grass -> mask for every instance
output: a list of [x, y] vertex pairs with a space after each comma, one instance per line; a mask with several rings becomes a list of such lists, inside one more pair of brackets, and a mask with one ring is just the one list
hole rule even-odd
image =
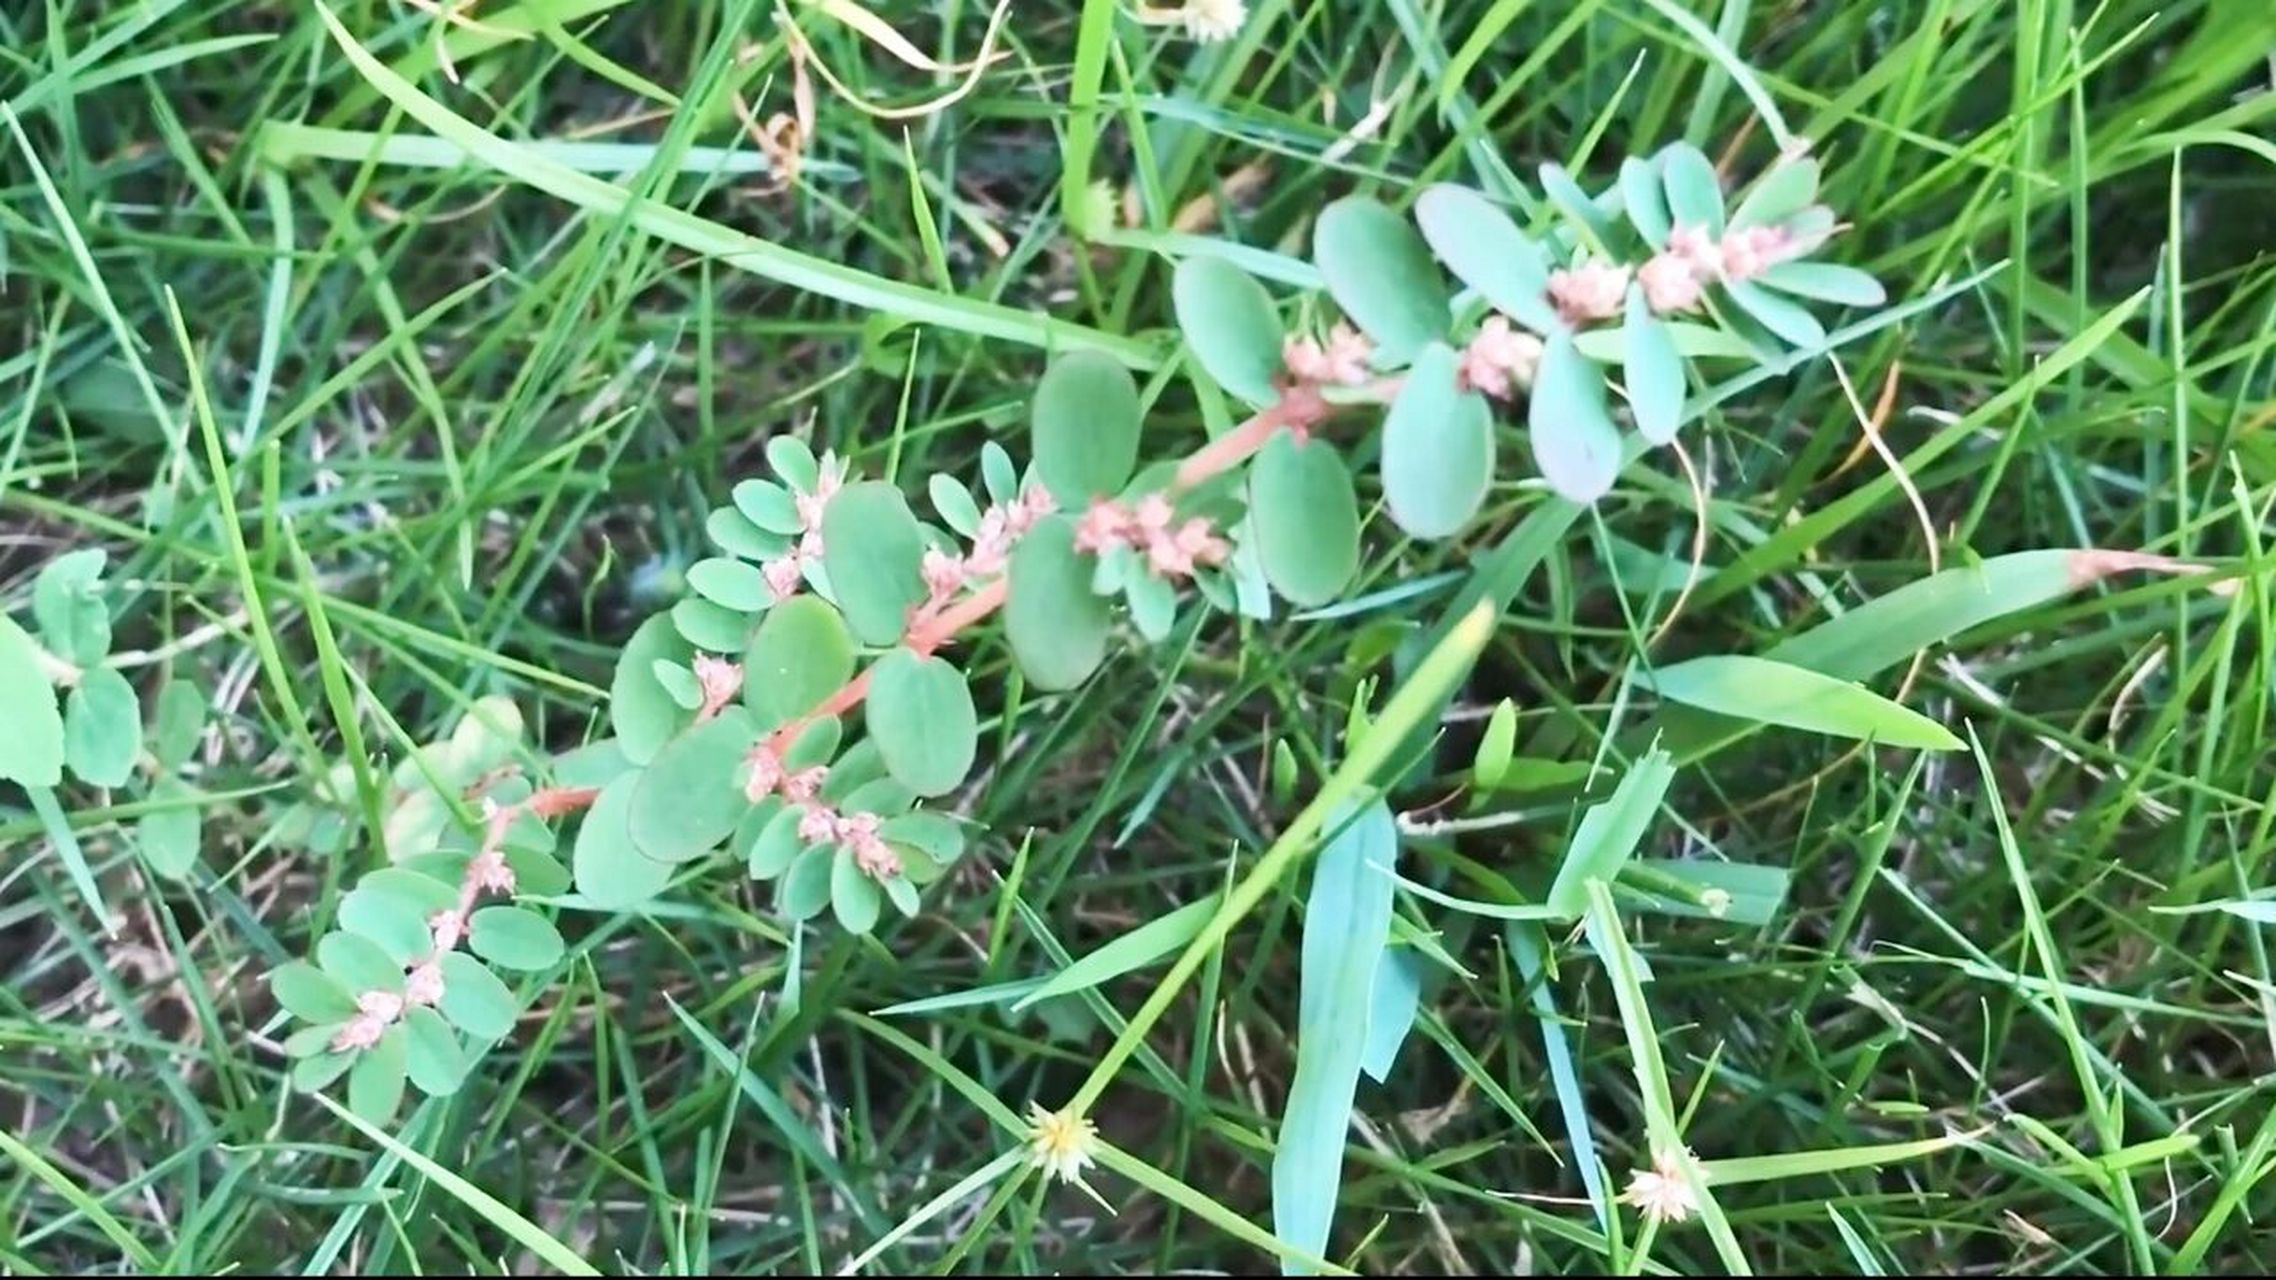
[[[1595, 520], [1558, 522], [1512, 458], [1471, 543], [1403, 544], [1374, 521], [1356, 609], [1318, 620], [1197, 620], [1064, 697], [1010, 691], [1000, 642], [972, 646], [988, 723], [982, 783], [959, 798], [991, 834], [975, 868], [879, 942], [783, 931], [737, 876], [689, 879], [650, 917], [566, 914], [573, 959], [468, 1087], [374, 1135], [286, 1086], [263, 972], [306, 951], [367, 855], [317, 852], [283, 823], [311, 776], [349, 759], [360, 824], [388, 763], [502, 691], [556, 749], [591, 735], [616, 647], [702, 550], [702, 519], [776, 431], [798, 431], [901, 479], [972, 470], [983, 439], [1020, 446], [1040, 349], [1091, 344], [1152, 372], [1151, 455], [1172, 457], [1222, 418], [1171, 375], [1165, 247], [1229, 235], [1261, 274], [1302, 279], [1310, 215], [1332, 196], [1453, 178], [1508, 195], [1546, 159], [1597, 174], [1692, 127], [1750, 169], [1770, 152], [1762, 102], [1826, 161], [1829, 200], [1855, 225], [1835, 253], [1927, 306], [1717, 404], [1692, 439], [1711, 488], [1705, 577], [1649, 660], [1756, 653], [1943, 565], [2040, 547], [2123, 547], [2219, 564], [2235, 592], [2176, 575], [2117, 574], [1977, 627], [1919, 667], [1903, 698], [1974, 745], [1930, 758], [1767, 729], [1680, 768], [1646, 852], [1789, 866], [1794, 889], [1767, 925], [1590, 917], [1610, 967], [1568, 937], [1504, 933], [1410, 896], [1399, 909], [1465, 969], [1426, 981], [1422, 1018], [1385, 1084], [1362, 1083], [1328, 1262], [1368, 1273], [1455, 1270], [2247, 1272], [2276, 1264], [2259, 1225], [2276, 1212], [2276, 979], [2259, 922], [2201, 906], [2266, 890], [2276, 849], [2276, 630], [2262, 545], [2276, 491], [2275, 107], [2260, 0], [1800, 3], [1261, 0], [1232, 43], [1201, 48], [1098, 3], [1017, 7], [969, 92], [949, 106], [888, 119], [958, 87], [991, 22], [983, 3], [875, 7], [944, 71], [915, 68], [812, 5], [793, 6], [814, 53], [862, 104], [815, 77], [794, 187], [742, 123], [798, 118], [799, 79], [772, 6], [488, 0], [456, 28], [411, 5], [53, 0], [0, 12], [0, 600], [16, 613], [41, 562], [68, 546], [105, 546], [124, 597], [119, 662], [148, 697], [162, 676], [198, 680], [218, 716], [189, 776], [210, 796], [203, 871], [186, 887], [142, 868], [122, 796], [0, 799], [0, 1268], [14, 1272], [616, 1271], [755, 1274], [840, 1268], [1112, 1272], [1269, 1267], [1271, 1141], [1293, 1066], [1301, 879], [1250, 875], [1329, 782], [1352, 703], [1405, 627], [1441, 635], [1481, 589], [1452, 572], [1483, 556], [1511, 607], [1446, 724], [1453, 759], [1509, 696], [1521, 756], [1616, 763], [1641, 750], [1628, 682], [1690, 555], [1690, 488], [1663, 458], [1635, 467]], [[1496, 823], [1412, 840], [1402, 874], [1467, 897], [1505, 877], [1546, 885], [1578, 813], [1553, 790], [1495, 802]], [[1013, 1011], [1013, 998], [1083, 954], [1238, 881], [1247, 897], [1204, 929], [1171, 988], [1153, 968]], [[1018, 1113], [1084, 1092], [1112, 1150], [1086, 1196], [1004, 1160]], [[1712, 1219], [1647, 1231], [1605, 1204], [1672, 1127], [1696, 1157]], [[1891, 376], [1890, 469], [1858, 427]]]

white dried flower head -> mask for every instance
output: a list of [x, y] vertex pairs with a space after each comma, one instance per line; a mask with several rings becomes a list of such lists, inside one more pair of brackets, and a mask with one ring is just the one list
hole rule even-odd
[[1683, 1156], [1674, 1151], [1663, 1150], [1655, 1153], [1653, 1167], [1636, 1171], [1618, 1199], [1638, 1209], [1648, 1222], [1684, 1222], [1701, 1207], [1682, 1165]]
[[1083, 1170], [1093, 1163], [1098, 1143], [1096, 1126], [1089, 1118], [1070, 1111], [1048, 1112], [1038, 1103], [1031, 1103], [1029, 1111], [1028, 1163], [1060, 1182], [1080, 1182]]
[[1179, 14], [1184, 31], [1189, 38], [1203, 42], [1217, 42], [1229, 39], [1237, 33], [1248, 17], [1244, 0], [1186, 0]]

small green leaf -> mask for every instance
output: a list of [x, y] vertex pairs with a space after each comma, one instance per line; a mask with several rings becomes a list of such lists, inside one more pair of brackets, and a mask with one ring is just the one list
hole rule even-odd
[[499, 967], [523, 971], [547, 970], [560, 961], [566, 949], [562, 937], [552, 922], [532, 910], [514, 905], [492, 905], [475, 910], [470, 919], [469, 945], [476, 955]]
[[1459, 389], [1456, 354], [1444, 344], [1432, 343], [1422, 348], [1384, 419], [1380, 472], [1384, 495], [1394, 522], [1411, 536], [1423, 539], [1446, 538], [1459, 530], [1478, 512], [1493, 476], [1494, 444], [1490, 414], [1482, 395]]
[[772, 728], [809, 712], [852, 677], [855, 665], [854, 642], [840, 613], [818, 597], [803, 595], [786, 600], [763, 617], [744, 657], [743, 699], [761, 727]]
[[892, 777], [920, 796], [936, 796], [956, 788], [970, 771], [977, 747], [977, 718], [965, 677], [955, 666], [938, 657], [920, 657], [906, 648], [896, 648], [872, 665], [865, 721]]
[[1629, 221], [1652, 249], [1657, 250], [1665, 246], [1672, 230], [1658, 162], [1638, 157], [1625, 158], [1619, 170], [1618, 183], [1624, 209]]
[[1710, 161], [1699, 149], [1687, 143], [1676, 143], [1664, 148], [1657, 158], [1670, 214], [1676, 226], [1706, 230], [1709, 235], [1720, 236], [1724, 229], [1723, 202], [1719, 180]]
[[808, 722], [784, 752], [783, 764], [786, 768], [796, 770], [827, 763], [836, 757], [842, 736], [842, 722], [835, 717], [819, 717]]
[[781, 485], [761, 478], [741, 481], [733, 488], [732, 495], [736, 510], [759, 531], [785, 539], [803, 533], [804, 527], [793, 494]]
[[620, 653], [611, 687], [610, 721], [625, 758], [636, 766], [647, 763], [663, 745], [693, 721], [692, 713], [678, 704], [654, 676], [653, 665], [659, 658], [685, 664], [693, 660], [694, 648], [680, 636], [670, 616], [660, 613], [645, 620], [633, 633]]
[[[1759, 927], [1769, 923], [1776, 915], [1787, 894], [1792, 875], [1790, 868], [1760, 864], [1705, 860], [1638, 860], [1624, 867], [1619, 885], [1623, 900], [1639, 910], [1686, 917], [1716, 919], [1738, 926]], [[1676, 888], [1685, 891], [1694, 899], [1704, 894], [1718, 892], [1725, 896], [1720, 910], [1673, 893]]]
[[1498, 310], [1536, 333], [1547, 333], [1563, 327], [1547, 297], [1548, 258], [1539, 245], [1523, 233], [1501, 209], [1478, 192], [1448, 183], [1428, 187], [1416, 200], [1415, 217], [1430, 248], [1449, 271]]
[[1472, 775], [1474, 784], [1491, 787], [1509, 769], [1514, 753], [1516, 726], [1516, 707], [1505, 697], [1494, 707], [1474, 756]]
[[1612, 219], [1579, 185], [1562, 165], [1545, 161], [1536, 169], [1544, 192], [1551, 204], [1571, 222], [1587, 230], [1589, 239], [1602, 251], [1609, 251], [1614, 241], [1616, 228]]
[[1528, 406], [1529, 431], [1537, 465], [1558, 495], [1577, 504], [1589, 505], [1609, 491], [1618, 474], [1621, 457], [1619, 434], [1608, 409], [1603, 371], [1576, 351], [1569, 333], [1561, 331], [1547, 337]]
[[928, 493], [934, 509], [948, 525], [963, 537], [975, 537], [982, 521], [982, 512], [968, 489], [955, 478], [944, 473], [936, 473], [928, 480]]
[[918, 525], [900, 490], [884, 482], [866, 481], [844, 486], [831, 499], [823, 514], [824, 563], [849, 628], [865, 644], [882, 646], [898, 642], [905, 628], [908, 610], [926, 597], [919, 569], [924, 546]]
[[1744, 312], [1782, 340], [1797, 348], [1811, 350], [1823, 347], [1827, 336], [1822, 324], [1803, 306], [1750, 280], [1726, 280], [1723, 287], [1730, 297]]
[[1652, 313], [1640, 288], [1631, 288], [1627, 299], [1624, 326], [1626, 344], [1624, 372], [1630, 404], [1639, 433], [1656, 446], [1673, 441], [1681, 420], [1685, 388], [1684, 365], [1665, 323]]
[[1096, 498], [1115, 494], [1128, 480], [1135, 466], [1141, 414], [1137, 388], [1130, 374], [1119, 361], [1094, 351], [1078, 351], [1052, 359], [1035, 389], [1032, 401], [1032, 425], [1035, 474], [1064, 510], [1082, 511]]
[[373, 1125], [385, 1125], [391, 1121], [402, 1101], [407, 1077], [407, 1034], [401, 1025], [389, 1028], [372, 1047], [360, 1055], [348, 1074], [348, 1107], [354, 1113]]
[[302, 1027], [286, 1037], [282, 1047], [287, 1057], [295, 1060], [304, 1059], [328, 1050], [331, 1042], [342, 1029], [343, 1024], [336, 1022]]
[[1176, 268], [1173, 280], [1173, 307], [1187, 348], [1210, 377], [1230, 393], [1258, 407], [1278, 401], [1285, 331], [1268, 293], [1258, 281], [1222, 258], [1204, 254], [1184, 258]]
[[812, 492], [819, 484], [820, 469], [819, 462], [809, 445], [798, 437], [779, 433], [768, 440], [765, 450], [771, 468], [783, 483], [801, 492]]
[[1379, 1083], [1387, 1081], [1399, 1050], [1411, 1029], [1419, 1008], [1424, 962], [1410, 946], [1385, 951], [1377, 966], [1367, 1016], [1367, 1041], [1360, 1070]]
[[34, 582], [32, 613], [48, 648], [63, 660], [88, 668], [102, 661], [109, 651], [112, 627], [108, 609], [101, 595], [98, 582], [106, 562], [106, 553], [101, 548], [88, 548], [59, 555], [44, 566]]
[[201, 846], [202, 826], [198, 792], [173, 777], [161, 777], [153, 783], [149, 798], [153, 806], [136, 821], [136, 842], [151, 871], [170, 878], [186, 878], [197, 863]]
[[1090, 590], [1091, 567], [1073, 546], [1073, 525], [1066, 517], [1054, 515], [1038, 522], [1017, 544], [1009, 561], [1005, 628], [1013, 653], [1028, 681], [1042, 691], [1061, 691], [1079, 686], [1104, 660], [1111, 618], [1106, 602]]
[[689, 667], [660, 658], [652, 667], [658, 682], [679, 706], [691, 711], [698, 710], [702, 706], [703, 695], [702, 686]]
[[677, 863], [697, 858], [720, 844], [732, 831], [750, 804], [743, 791], [747, 752], [759, 735], [756, 724], [746, 708], [731, 706], [668, 743], [636, 778], [626, 819], [630, 838], [639, 851], [660, 862]]
[[736, 654], [742, 651], [752, 631], [750, 616], [699, 597], [689, 597], [675, 603], [669, 611], [675, 628], [694, 648], [717, 654]]
[[1365, 197], [1347, 196], [1328, 205], [1320, 214], [1314, 231], [1314, 259], [1337, 305], [1375, 344], [1375, 366], [1394, 369], [1409, 362], [1426, 344], [1444, 337], [1450, 322], [1448, 297], [1442, 276], [1425, 243], [1409, 223], [1388, 207]]
[[880, 884], [860, 869], [850, 850], [840, 848], [832, 858], [830, 899], [833, 912], [842, 927], [852, 934], [867, 934], [875, 925], [881, 912], [883, 896]]
[[797, 857], [777, 885], [777, 911], [788, 919], [796, 921], [810, 918], [829, 905], [832, 895], [834, 845], [816, 845], [805, 848]]
[[8, 727], [0, 735], [0, 780], [11, 780], [28, 787], [53, 787], [60, 784], [65, 753], [64, 728], [54, 688], [42, 666], [37, 645], [14, 621], [0, 614], [0, 724]]
[[463, 1084], [467, 1065], [465, 1055], [455, 1035], [441, 1016], [429, 1007], [415, 1007], [405, 1015], [406, 1064], [410, 1081], [429, 1096], [449, 1096]]
[[1741, 655], [1699, 657], [1654, 671], [1646, 678], [1663, 698], [1710, 712], [1845, 738], [1870, 739], [1882, 746], [1943, 750], [1958, 750], [1963, 743], [1942, 725], [1856, 684], [1783, 662]]
[[459, 894], [454, 879], [448, 882], [424, 871], [401, 865], [372, 871], [359, 883], [359, 890], [382, 895], [396, 900], [408, 910], [424, 919], [437, 912], [455, 908]]
[[761, 827], [748, 849], [748, 870], [752, 879], [769, 880], [782, 875], [790, 868], [805, 846], [798, 832], [799, 825], [806, 811], [803, 805], [785, 805], [775, 812]]
[[1154, 963], [1185, 947], [1198, 934], [1220, 905], [1213, 896], [1170, 911], [1076, 959], [1011, 1005], [1015, 1012], [1043, 1000], [1091, 989]]
[[354, 995], [376, 991], [400, 994], [404, 987], [405, 967], [369, 940], [351, 933], [336, 931], [325, 934], [319, 941], [316, 950], [317, 961], [322, 970]]
[[1560, 919], [1577, 919], [1586, 913], [1588, 904], [1587, 882], [1593, 878], [1612, 883], [1622, 865], [1635, 855], [1675, 774], [1674, 766], [1666, 751], [1655, 749], [1636, 760], [1608, 799], [1590, 808], [1580, 821], [1546, 898], [1546, 906]]
[[997, 504], [1007, 504], [1019, 495], [1019, 483], [1015, 465], [1007, 452], [994, 439], [982, 443], [980, 454], [983, 483], [991, 502]]
[[892, 843], [917, 849], [938, 863], [951, 863], [962, 855], [965, 845], [965, 828], [951, 816], [931, 810], [919, 810], [898, 815], [887, 820], [881, 828], [882, 837]]
[[1736, 228], [1781, 223], [1815, 202], [1820, 178], [1820, 166], [1816, 160], [1805, 157], [1778, 163], [1761, 176], [1731, 215], [1730, 226]]
[[432, 936], [424, 914], [408, 899], [366, 883], [343, 898], [337, 912], [339, 927], [371, 940], [398, 962], [409, 964], [432, 948]]
[[722, 507], [711, 512], [706, 521], [706, 531], [713, 543], [728, 554], [755, 561], [764, 561], [785, 552], [789, 544], [786, 535], [762, 528], [746, 514], [735, 507]]
[[727, 557], [712, 557], [697, 562], [688, 568], [686, 576], [689, 587], [703, 598], [728, 609], [747, 614], [759, 613], [773, 602], [773, 594], [758, 567], [744, 560]]
[[444, 980], [444, 991], [438, 1006], [440, 1014], [457, 1028], [481, 1041], [498, 1041], [510, 1034], [521, 1009], [518, 1002], [502, 981], [478, 959], [460, 950], [444, 954], [439, 960]]
[[187, 762], [196, 749], [206, 724], [209, 711], [207, 694], [189, 677], [176, 673], [162, 686], [157, 699], [151, 742], [151, 750], [161, 770], [174, 770]]
[[325, 1089], [349, 1071], [360, 1056], [347, 1052], [323, 1052], [294, 1062], [290, 1077], [292, 1087], [303, 1092], [314, 1093]]
[[919, 892], [915, 884], [904, 875], [895, 875], [883, 881], [882, 886], [886, 896], [904, 917], [913, 918], [920, 908]]
[[1338, 450], [1322, 440], [1299, 443], [1291, 432], [1278, 432], [1269, 440], [1251, 464], [1248, 475], [1250, 525], [1267, 579], [1282, 596], [1300, 606], [1317, 606], [1335, 598], [1350, 580], [1358, 564], [1360, 519], [1352, 478]]
[[649, 902], [670, 883], [673, 866], [644, 855], [632, 841], [628, 824], [631, 800], [640, 775], [627, 773], [605, 784], [582, 820], [571, 859], [575, 888], [588, 901], [602, 910], [627, 911]]
[[551, 897], [565, 892], [571, 885], [570, 872], [550, 851], [534, 848], [509, 840], [504, 850], [509, 868], [515, 876], [517, 893], [527, 896]]
[[1177, 601], [1175, 589], [1167, 580], [1146, 572], [1137, 572], [1130, 575], [1124, 584], [1125, 597], [1129, 607], [1131, 621], [1143, 640], [1156, 645], [1166, 639], [1174, 623]]
[[1862, 271], [1838, 264], [1808, 261], [1786, 261], [1769, 266], [1756, 277], [1757, 282], [1783, 293], [1840, 306], [1869, 308], [1881, 306], [1887, 299], [1885, 288], [1874, 277]]
[[292, 961], [281, 966], [269, 974], [270, 989], [279, 1006], [296, 1017], [311, 1023], [335, 1023], [356, 1016], [357, 1007], [353, 996], [333, 978], [306, 961]]
[[[1759, 362], [1761, 354], [1757, 347], [1728, 329], [1694, 322], [1660, 318], [1659, 323], [1672, 341], [1678, 354], [1686, 359], [1721, 358]], [[1574, 346], [1585, 358], [1604, 364], [1624, 364], [1627, 358], [1628, 344], [1624, 325], [1583, 330], [1574, 334]]]
[[142, 735], [139, 703], [131, 684], [116, 670], [99, 667], [88, 669], [66, 700], [64, 715], [65, 759], [73, 774], [91, 786], [121, 787], [131, 778]]

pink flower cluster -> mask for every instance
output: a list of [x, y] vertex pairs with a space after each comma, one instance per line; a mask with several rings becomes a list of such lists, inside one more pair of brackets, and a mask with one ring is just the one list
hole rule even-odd
[[1460, 384], [1493, 397], [1508, 399], [1518, 387], [1531, 385], [1544, 348], [1542, 340], [1533, 334], [1516, 328], [1501, 314], [1488, 316], [1462, 353], [1458, 369]]
[[824, 553], [822, 526], [824, 512], [830, 499], [842, 487], [847, 465], [833, 454], [825, 453], [821, 459], [816, 485], [811, 492], [794, 492], [793, 499], [801, 527], [800, 538], [788, 551], [762, 564], [762, 574], [777, 603], [798, 593], [802, 580], [804, 564], [810, 560], [819, 560]]
[[695, 718], [699, 721], [710, 719], [735, 698], [742, 686], [744, 675], [742, 667], [733, 661], [699, 653], [694, 657], [692, 668], [703, 697]]
[[920, 567], [929, 594], [924, 609], [939, 609], [967, 584], [992, 578], [1005, 571], [1012, 548], [1036, 522], [1056, 509], [1055, 500], [1042, 487], [1032, 487], [1011, 501], [990, 506], [982, 515], [970, 551], [960, 556], [937, 548], [927, 548]]
[[1667, 314], [1696, 309], [1706, 285], [1716, 280], [1741, 281], [1753, 278], [1772, 265], [1806, 253], [1812, 244], [1792, 234], [1785, 226], [1759, 225], [1728, 230], [1719, 240], [1707, 234], [1703, 228], [1679, 226], [1672, 231], [1665, 248], [1637, 270], [1637, 280], [1644, 290], [1646, 301], [1656, 313]]
[[1369, 361], [1373, 353], [1372, 343], [1345, 324], [1340, 321], [1332, 327], [1325, 345], [1310, 337], [1290, 337], [1283, 342], [1282, 364], [1298, 384], [1363, 386], [1371, 376]]
[[1115, 546], [1127, 546], [1142, 554], [1150, 571], [1163, 578], [1189, 578], [1198, 567], [1222, 563], [1230, 553], [1230, 545], [1215, 532], [1207, 520], [1196, 516], [1177, 523], [1171, 500], [1159, 493], [1150, 493], [1130, 507], [1110, 499], [1097, 499], [1075, 528], [1075, 548], [1080, 551], [1098, 555]]
[[1570, 266], [1551, 271], [1548, 281], [1548, 294], [1560, 317], [1572, 324], [1611, 318], [1621, 313], [1631, 276], [1630, 267], [1581, 255]]
[[747, 756], [746, 797], [754, 803], [777, 793], [792, 805], [803, 808], [798, 827], [799, 838], [809, 844], [837, 843], [849, 847], [860, 869], [877, 880], [900, 873], [902, 861], [881, 836], [882, 819], [874, 813], [842, 813], [817, 799], [828, 773], [827, 766], [818, 765], [795, 771], [789, 770], [766, 739], [760, 740]]
[[771, 738], [763, 738], [752, 747], [746, 758], [745, 797], [754, 804], [770, 795], [779, 794], [792, 803], [810, 803], [827, 777], [827, 766], [817, 765], [799, 770], [789, 770], [772, 745]]

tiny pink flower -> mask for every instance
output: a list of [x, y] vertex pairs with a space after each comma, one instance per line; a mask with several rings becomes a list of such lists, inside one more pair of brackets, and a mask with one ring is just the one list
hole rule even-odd
[[1723, 238], [1721, 249], [1724, 277], [1733, 280], [1750, 279], [1788, 255], [1788, 237], [1783, 228], [1772, 226], [1754, 226], [1731, 231]]
[[331, 1040], [330, 1047], [334, 1052], [348, 1052], [372, 1048], [380, 1040], [388, 1024], [368, 1015], [359, 1015], [342, 1026]]
[[469, 863], [466, 874], [467, 883], [482, 891], [511, 895], [516, 889], [516, 877], [501, 851], [489, 850], [479, 854]]
[[444, 993], [444, 980], [439, 962], [430, 961], [411, 970], [406, 976], [404, 1000], [409, 1006], [432, 1006], [438, 1003]]
[[1535, 335], [1514, 328], [1503, 315], [1496, 314], [1488, 317], [1463, 352], [1459, 372], [1462, 383], [1491, 396], [1508, 399], [1517, 387], [1531, 384], [1543, 350], [1543, 343]]
[[838, 833], [838, 819], [834, 812], [824, 807], [816, 806], [807, 809], [801, 816], [797, 830], [799, 838], [807, 844], [817, 844], [835, 841]]
[[795, 803], [808, 803], [815, 797], [828, 776], [827, 765], [815, 765], [787, 775], [781, 780], [780, 788], [785, 798]]
[[926, 550], [921, 562], [921, 575], [931, 596], [937, 600], [950, 596], [964, 584], [968, 566], [963, 559], [934, 547]]
[[776, 791], [785, 781], [782, 762], [765, 740], [760, 740], [746, 756], [747, 772], [744, 789], [745, 798], [754, 804]]
[[1298, 383], [1316, 384], [1362, 385], [1370, 375], [1368, 364], [1373, 352], [1372, 343], [1340, 321], [1332, 328], [1325, 344], [1308, 337], [1293, 337], [1284, 341], [1283, 365]]
[[1547, 291], [1561, 316], [1570, 323], [1611, 318], [1620, 313], [1630, 278], [1629, 267], [1585, 258], [1576, 259], [1574, 266], [1551, 272]]
[[362, 993], [357, 999], [357, 1005], [360, 1015], [375, 1019], [384, 1025], [394, 1022], [402, 1013], [405, 1006], [404, 996], [382, 990], [372, 990]]
[[1690, 258], [1671, 251], [1652, 256], [1637, 272], [1637, 280], [1643, 291], [1647, 303], [1655, 313], [1665, 314], [1692, 310], [1699, 304], [1703, 285], [1697, 268]]
[[467, 924], [465, 916], [456, 910], [437, 911], [428, 921], [435, 949], [438, 953], [453, 950], [465, 935]]
[[698, 716], [707, 720], [734, 698], [740, 690], [743, 682], [743, 671], [739, 663], [700, 653], [695, 656], [692, 666], [703, 698]]
[[762, 567], [762, 575], [777, 604], [797, 594], [802, 582], [801, 564], [798, 554], [794, 552], [767, 561]]
[[1118, 503], [1108, 499], [1101, 499], [1094, 502], [1077, 524], [1074, 536], [1074, 545], [1077, 550], [1092, 554], [1099, 554], [1126, 541], [1132, 521], [1130, 513]]
[[1132, 522], [1137, 533], [1149, 538], [1166, 532], [1175, 516], [1174, 505], [1162, 494], [1157, 492], [1147, 494], [1139, 500], [1132, 514]]

